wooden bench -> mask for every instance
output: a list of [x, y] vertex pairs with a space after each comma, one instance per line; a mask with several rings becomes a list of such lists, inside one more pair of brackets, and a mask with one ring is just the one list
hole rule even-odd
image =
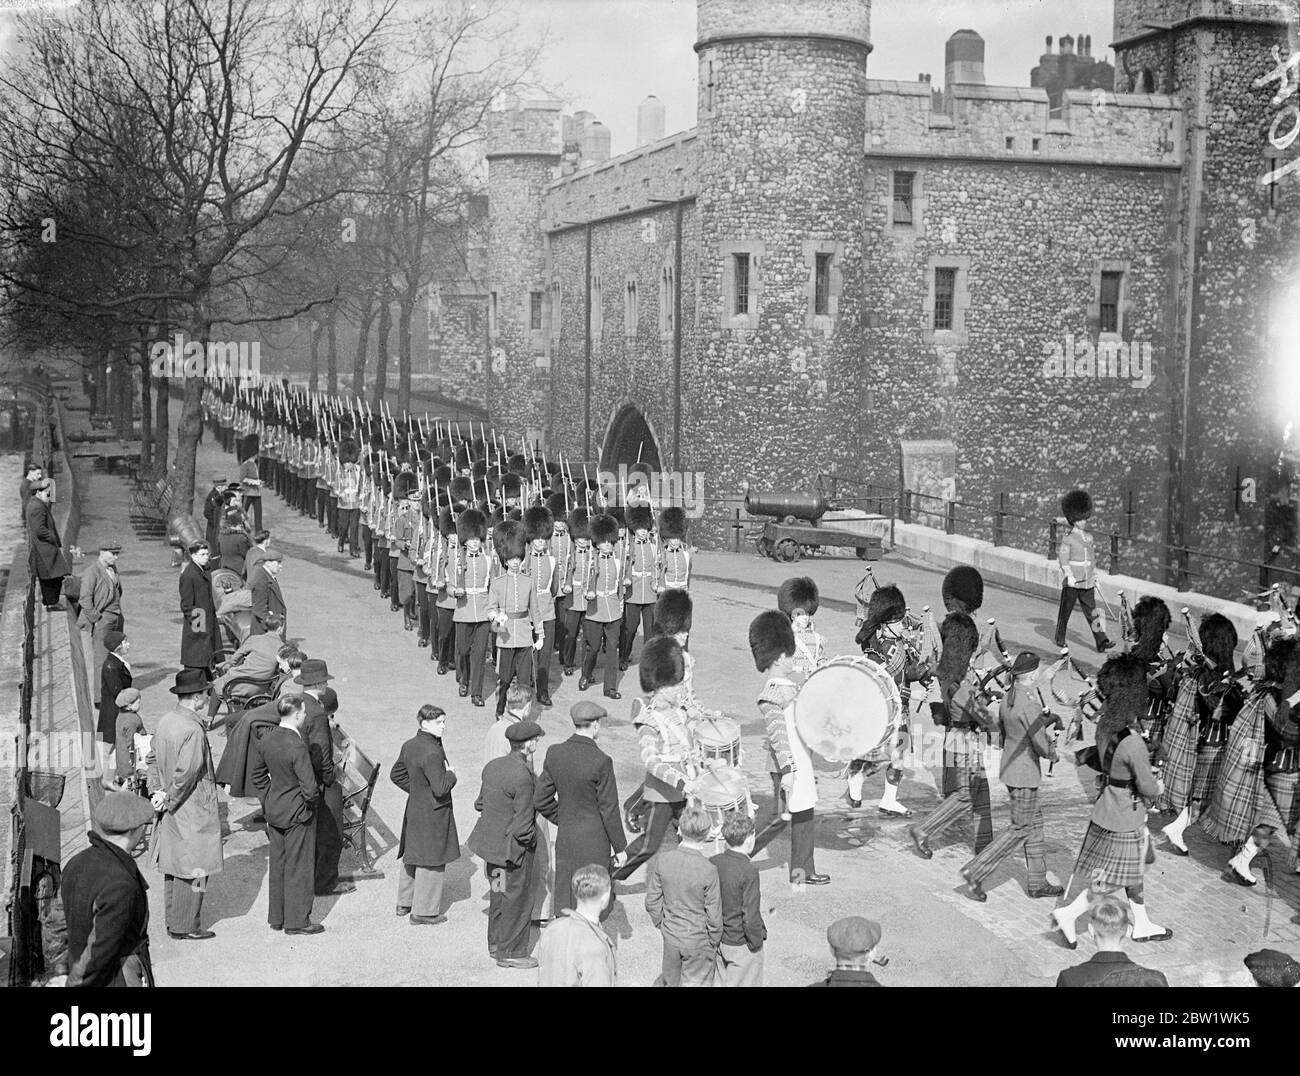
[[159, 476], [149, 480], [141, 479], [131, 493], [132, 522], [142, 534], [148, 537], [164, 537], [167, 532], [167, 523], [171, 513], [173, 497], [173, 488], [170, 476]]

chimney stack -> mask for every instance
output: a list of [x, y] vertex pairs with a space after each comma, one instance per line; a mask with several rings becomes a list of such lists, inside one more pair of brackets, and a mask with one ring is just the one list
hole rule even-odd
[[984, 41], [976, 31], [962, 28], [949, 37], [945, 47], [945, 92], [950, 91], [953, 86], [960, 84], [985, 85], [984, 60]]
[[655, 95], [649, 95], [640, 104], [637, 111], [637, 145], [641, 146], [664, 139], [665, 134], [665, 107]]

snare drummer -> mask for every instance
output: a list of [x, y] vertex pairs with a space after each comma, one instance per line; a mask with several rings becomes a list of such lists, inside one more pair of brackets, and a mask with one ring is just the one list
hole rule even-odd
[[638, 734], [641, 758], [646, 768], [642, 797], [651, 805], [644, 832], [627, 849], [628, 859], [615, 875], [615, 880], [625, 880], [658, 852], [670, 823], [675, 821], [685, 806], [687, 793], [699, 775], [698, 751], [685, 713], [680, 706], [680, 688], [684, 677], [685, 663], [681, 646], [673, 638], [658, 636], [644, 645], [638, 667], [641, 689], [649, 697], [647, 701], [635, 700], [632, 717]]

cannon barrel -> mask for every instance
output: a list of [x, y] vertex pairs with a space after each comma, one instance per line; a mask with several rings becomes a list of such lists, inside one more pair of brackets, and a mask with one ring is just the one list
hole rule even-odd
[[[187, 514], [176, 514], [169, 519], [167, 528], [169, 544], [183, 552], [195, 541], [205, 541], [205, 531], [203, 526], [194, 516]], [[214, 558], [218, 551], [213, 549]]]
[[816, 524], [832, 506], [828, 499], [820, 493], [760, 493], [752, 491], [746, 494], [745, 504], [748, 514], [756, 516], [770, 516], [780, 519], [792, 518]]

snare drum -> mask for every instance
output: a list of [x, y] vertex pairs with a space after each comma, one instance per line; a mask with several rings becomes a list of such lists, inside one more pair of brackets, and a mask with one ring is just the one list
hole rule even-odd
[[710, 837], [717, 838], [727, 814], [734, 811], [742, 813], [749, 817], [753, 817], [753, 806], [750, 800], [747, 779], [741, 771], [729, 766], [720, 766], [704, 773], [699, 779], [693, 793], [694, 797], [708, 814], [712, 822]]
[[887, 743], [905, 718], [896, 682], [883, 667], [865, 657], [845, 655], [827, 660], [811, 672], [795, 697], [793, 718], [807, 748], [829, 761], [847, 761], [865, 757]]
[[741, 765], [741, 728], [738, 723], [725, 719], [704, 718], [694, 724], [693, 731], [704, 766], [711, 768], [719, 765], [735, 768]]

